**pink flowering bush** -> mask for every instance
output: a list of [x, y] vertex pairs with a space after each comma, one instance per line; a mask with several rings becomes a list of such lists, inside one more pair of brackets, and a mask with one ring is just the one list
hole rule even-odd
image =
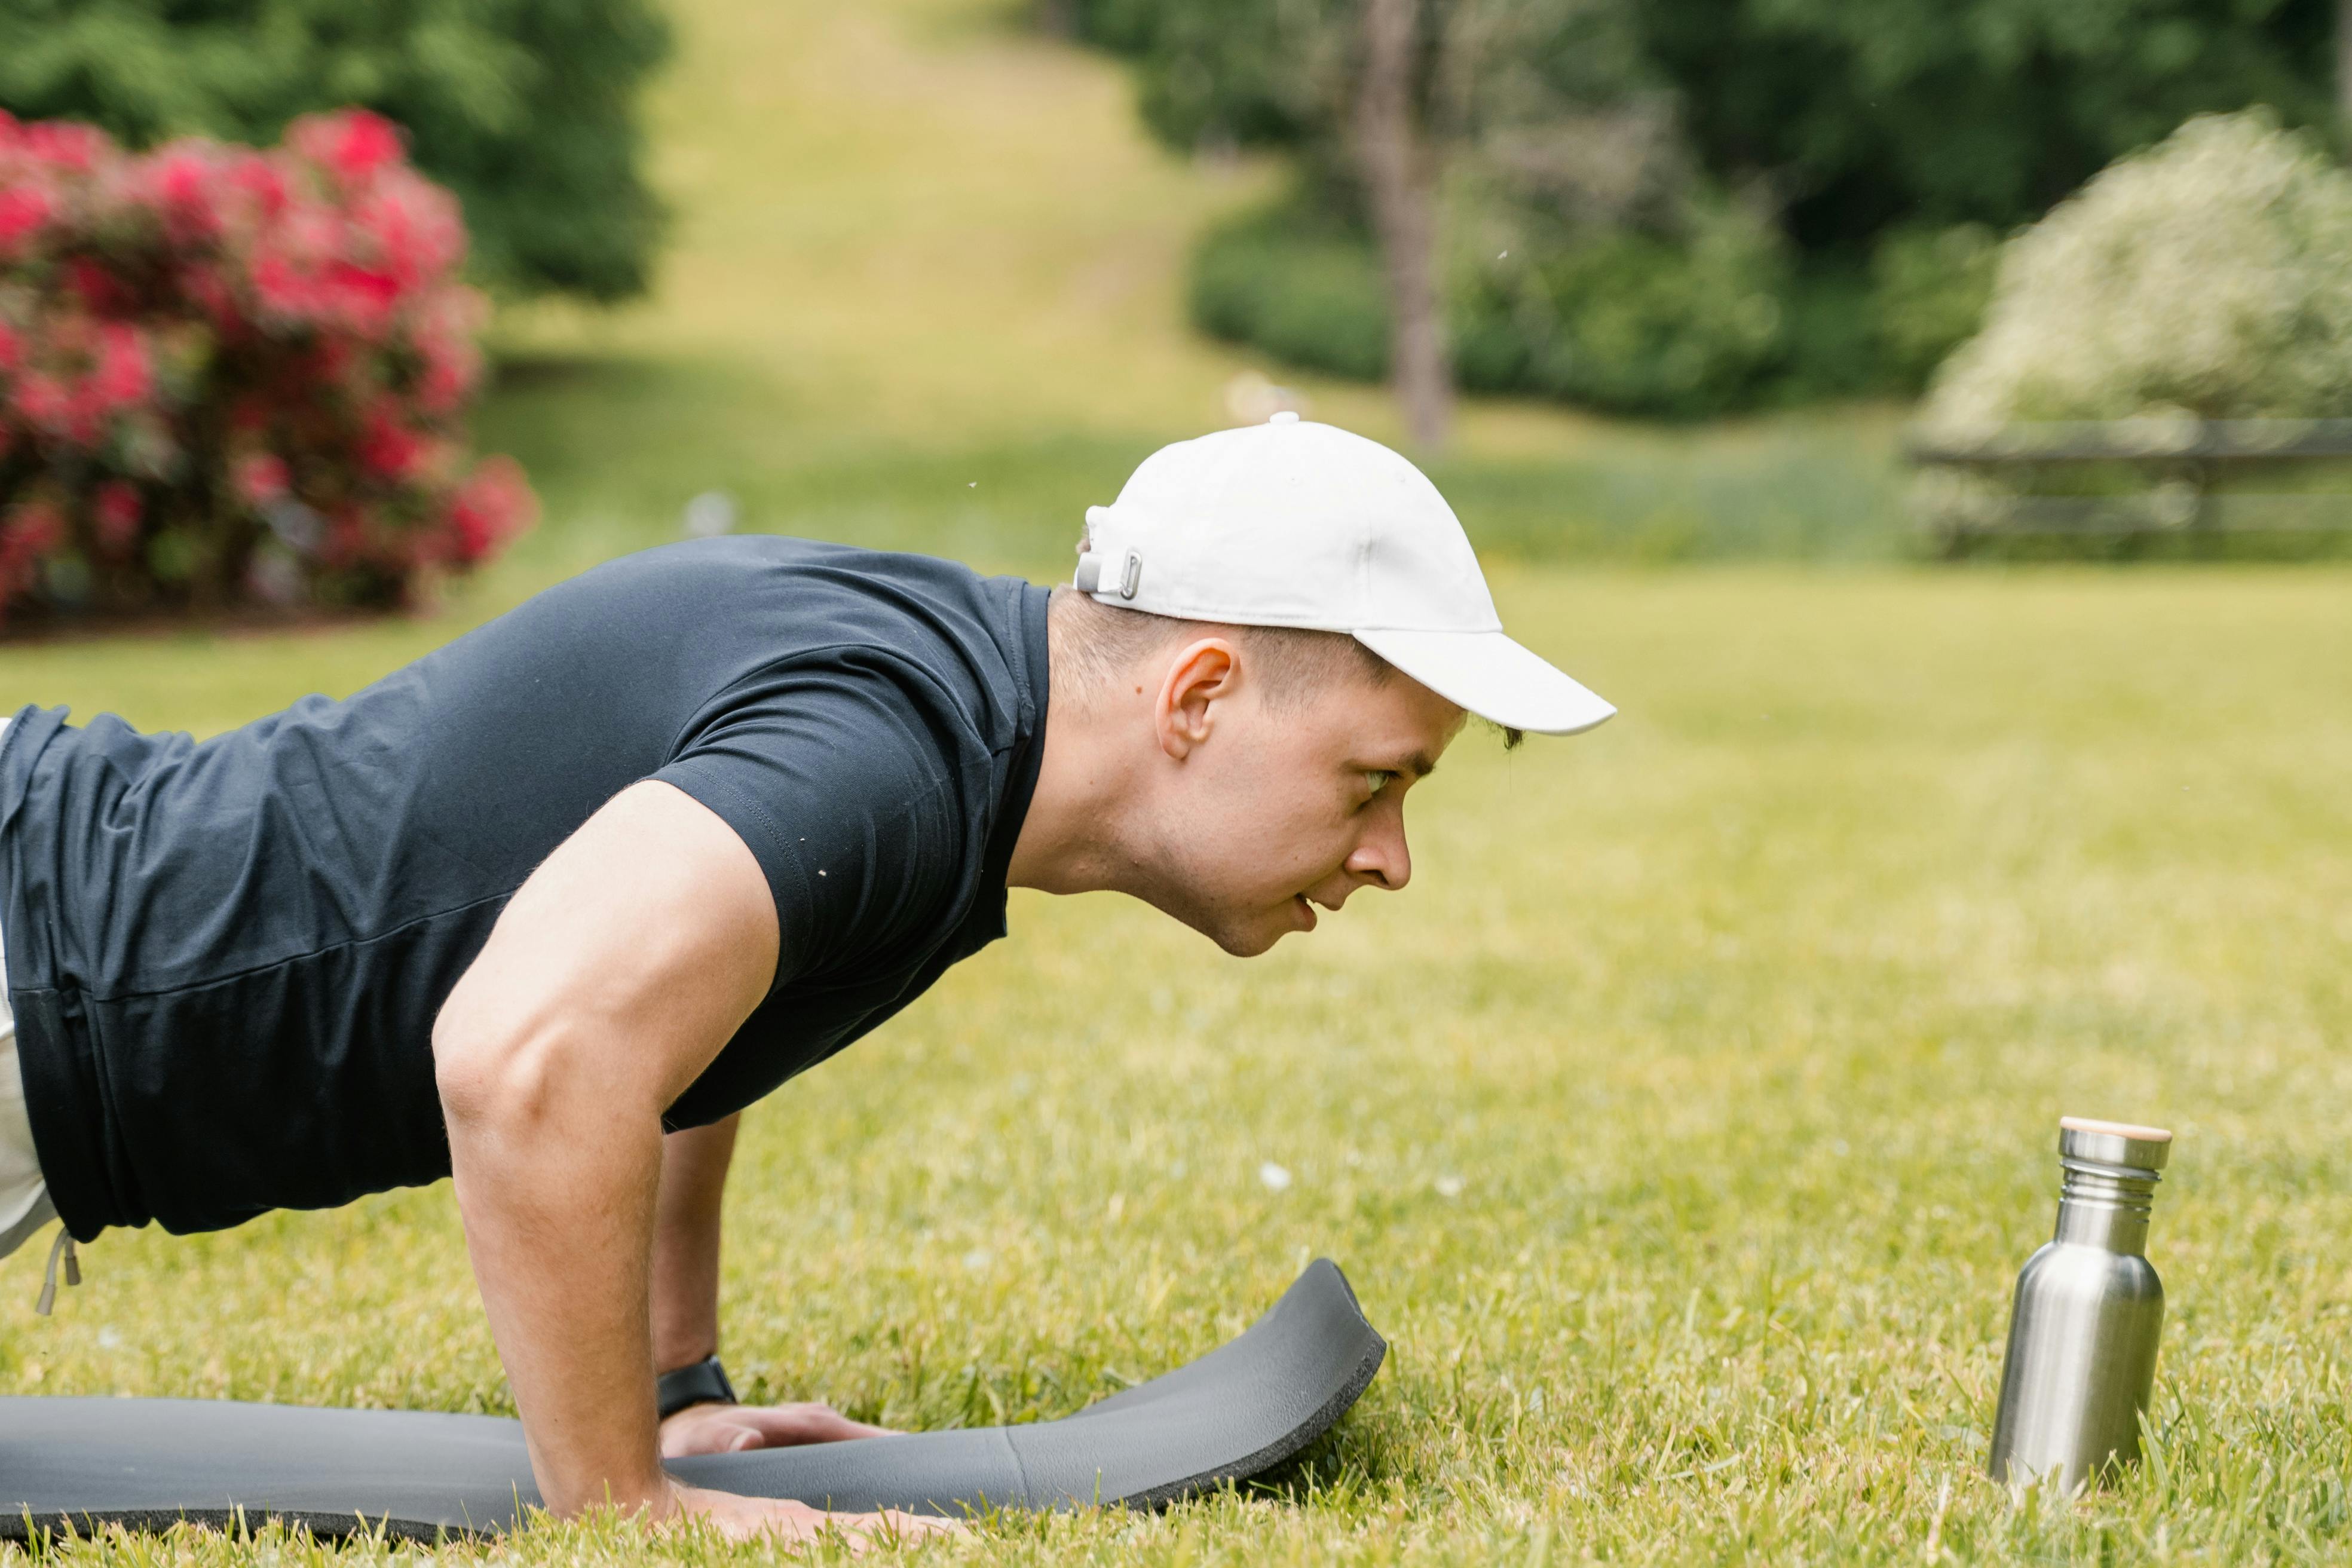
[[467, 238], [455, 199], [407, 166], [398, 130], [372, 113], [349, 111], [296, 121], [277, 150], [182, 141], [141, 156], [123, 153], [89, 126], [0, 119], [0, 617], [30, 604], [118, 610], [255, 602], [383, 605], [407, 601], [431, 575], [479, 564], [532, 521], [536, 502], [517, 464], [467, 458], [463, 417], [479, 383], [483, 300], [455, 279]]

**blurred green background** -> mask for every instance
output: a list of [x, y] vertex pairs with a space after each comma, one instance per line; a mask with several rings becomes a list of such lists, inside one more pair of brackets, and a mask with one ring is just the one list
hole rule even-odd
[[[1592, 736], [1511, 753], [1473, 733], [1415, 804], [1416, 886], [1245, 965], [1118, 900], [1015, 898], [1013, 935], [891, 1026], [753, 1113], [730, 1213], [726, 1354], [751, 1386], [921, 1426], [1057, 1415], [1230, 1336], [1315, 1252], [1339, 1258], [1395, 1352], [1358, 1413], [1273, 1489], [1149, 1516], [997, 1521], [929, 1556], [1033, 1563], [2342, 1562], [2352, 1536], [2352, 1274], [2342, 1245], [2352, 1188], [2352, 580], [2340, 565], [1927, 566], [1910, 542], [1895, 379], [1804, 389], [1786, 342], [1712, 418], [1640, 422], [1548, 397], [1471, 396], [1431, 468], [1486, 555], [1507, 623], [1624, 710]], [[1151, 448], [1278, 404], [1395, 441], [1403, 425], [1388, 391], [1192, 330], [1213, 261], [1312, 188], [1312, 149], [1235, 134], [1169, 146], [1151, 50], [1084, 7], [1040, 16], [982, 0], [675, 0], [644, 101], [645, 189], [669, 215], [643, 298], [608, 309], [522, 280], [508, 288], [478, 444], [520, 457], [546, 502], [540, 531], [419, 616], [278, 631], [196, 630], [0, 644], [0, 695], [212, 732], [316, 689], [342, 693], [593, 561], [678, 537], [690, 498], [723, 492], [741, 526], [938, 552], [1049, 581], [1066, 576], [1080, 520]], [[1890, 190], [1882, 163], [1937, 164], [1936, 132], [2109, 93], [2122, 131], [2035, 130], [2072, 151], [1983, 198], [1937, 197], [1932, 227], [2022, 221], [2106, 161], [2283, 58], [2289, 121], [2325, 115], [2327, 18], [2309, 7], [1864, 6], [1728, 5], [1720, 29], [1624, 43], [1676, 67], [1696, 201], [1733, 201], [1735, 147], [1769, 164], [1834, 142], [1851, 191]], [[1, 1265], [0, 1388], [508, 1409], [445, 1188], [194, 1238], [110, 1235], [52, 1321], [32, 1317], [37, 1256]], [[2150, 1244], [2174, 1299], [2153, 1422], [2158, 1459], [2112, 1496], [2017, 1510], [1979, 1476], [2011, 1279], [2050, 1224], [2058, 1114], [2169, 1121], [2182, 1136]], [[1879, 247], [1789, 202], [1769, 250], [1787, 310], [1901, 271]], [[604, 1521], [453, 1553], [548, 1563], [767, 1557]], [[78, 1548], [123, 1562], [313, 1561], [306, 1544], [273, 1536]], [[1899, 125], [1832, 134], [1800, 101], [1817, 80]], [[1896, 68], [1957, 27], [1990, 64], [1909, 79]], [[1336, 267], [1361, 279], [1361, 214], [1312, 214]], [[1910, 267], [1939, 285], [1979, 265], [1965, 243]], [[9, 8], [20, 40], [75, 8]], [[1111, 1010], [1089, 988], [1106, 972], [1136, 977]]]

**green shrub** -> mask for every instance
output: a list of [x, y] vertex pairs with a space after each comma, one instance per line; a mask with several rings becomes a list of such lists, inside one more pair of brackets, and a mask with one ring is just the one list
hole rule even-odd
[[1887, 377], [1872, 324], [1870, 289], [1866, 273], [1844, 257], [1799, 258], [1793, 263], [1783, 300], [1785, 346], [1782, 360], [1763, 393], [1771, 403], [1788, 405], [1862, 396], [1884, 391]]
[[1871, 262], [1870, 326], [1883, 374], [1895, 385], [1910, 393], [1925, 388], [1938, 364], [1981, 327], [1992, 289], [2000, 251], [1999, 237], [1985, 225], [1967, 224], [1941, 229], [1906, 228], [1890, 231], [1877, 245]]
[[[2194, 443], [2203, 420], [2352, 416], [2352, 177], [2263, 111], [2193, 119], [2155, 149], [2118, 161], [2003, 248], [1984, 327], [1937, 371], [1921, 421], [1931, 440], [1965, 447], [2021, 422], [2127, 420], [2138, 461], [2018, 465], [1988, 471], [1927, 468], [1912, 484], [1913, 511], [1950, 547], [2017, 558], [2298, 558], [2336, 552], [2336, 542], [2293, 530], [2298, 506], [2279, 494], [2340, 485], [2341, 473], [2240, 468], [2221, 476], [2166, 456]], [[2025, 496], [2118, 510], [2143, 528], [2113, 539], [2006, 537]]]
[[[1782, 353], [1781, 294], [1787, 284], [1785, 261], [1768, 230], [1727, 207], [1700, 216], [1687, 237], [1671, 240], [1627, 229], [1544, 230], [1526, 223], [1493, 252], [1454, 261], [1450, 316], [1456, 374], [1470, 390], [1542, 395], [1613, 411], [1685, 416], [1710, 413], [1752, 401]], [[1390, 316], [1376, 250], [1367, 234], [1311, 198], [1299, 197], [1212, 228], [1195, 250], [1191, 273], [1191, 319], [1204, 333], [1257, 347], [1289, 364], [1353, 379], [1377, 380], [1387, 373]], [[1491, 226], [1462, 226], [1486, 237]]]
[[639, 88], [668, 49], [668, 31], [651, 0], [6, 0], [0, 4], [0, 109], [29, 120], [73, 119], [99, 125], [124, 145], [142, 149], [186, 133], [268, 146], [300, 114], [356, 105], [373, 110], [404, 127], [415, 166], [460, 197], [472, 239], [470, 268], [477, 279], [502, 289], [615, 300], [644, 291], [661, 227], [661, 208], [641, 175], [643, 144], [635, 107]]
[[1785, 264], [1769, 231], [1729, 207], [1699, 216], [1687, 235], [1670, 239], [1627, 228], [1598, 228], [1563, 236], [1558, 247], [1530, 259], [1516, 289], [1495, 289], [1491, 276], [1458, 299], [1454, 312], [1467, 343], [1516, 332], [1524, 347], [1517, 375], [1487, 383], [1472, 378], [1506, 361], [1491, 348], [1463, 366], [1464, 384], [1495, 391], [1527, 391], [1612, 411], [1692, 416], [1716, 412], [1749, 401], [1782, 351]]
[[2352, 416], [2352, 180], [2301, 135], [2283, 132], [2264, 111], [2193, 119], [2154, 150], [2119, 161], [2005, 247], [1984, 328], [1939, 371], [1924, 417], [1940, 434], [1965, 440], [2018, 420], [2112, 419], [2147, 416], [2213, 419]]
[[1189, 294], [1191, 319], [1197, 329], [1215, 338], [1258, 347], [1284, 363], [1350, 379], [1377, 381], [1387, 374], [1390, 346], [1389, 311], [1376, 249], [1361, 230], [1303, 204], [1296, 203], [1244, 216], [1204, 235], [1192, 257]]

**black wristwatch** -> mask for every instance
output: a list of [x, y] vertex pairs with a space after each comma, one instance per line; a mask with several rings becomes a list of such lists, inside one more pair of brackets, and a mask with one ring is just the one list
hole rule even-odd
[[656, 1382], [658, 1418], [664, 1420], [682, 1410], [702, 1404], [737, 1404], [738, 1397], [716, 1353], [704, 1360], [658, 1374]]

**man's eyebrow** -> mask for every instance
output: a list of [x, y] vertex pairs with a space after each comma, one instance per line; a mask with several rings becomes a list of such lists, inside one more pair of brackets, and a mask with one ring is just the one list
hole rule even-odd
[[1403, 775], [1409, 774], [1414, 782], [1425, 777], [1435, 770], [1437, 761], [1425, 749], [1392, 761], [1374, 761], [1368, 759], [1349, 764], [1353, 769], [1360, 771], [1392, 773]]

